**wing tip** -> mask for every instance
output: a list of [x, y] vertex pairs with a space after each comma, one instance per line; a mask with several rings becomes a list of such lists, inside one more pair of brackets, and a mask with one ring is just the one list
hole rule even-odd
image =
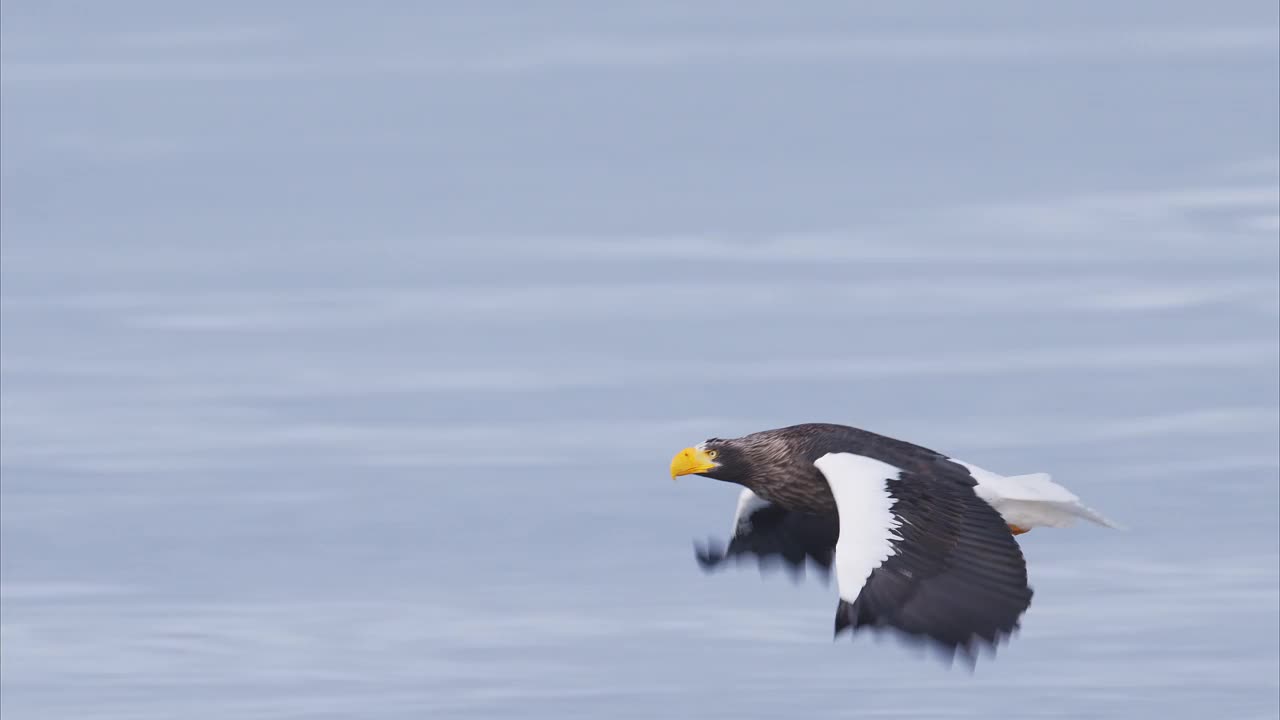
[[706, 543], [693, 540], [695, 560], [702, 571], [709, 575], [723, 570], [730, 566], [736, 567], [753, 560], [762, 577], [781, 571], [785, 573], [793, 583], [799, 584], [814, 576], [829, 586], [832, 573], [830, 560], [825, 560], [812, 556], [806, 556], [798, 561], [784, 557], [737, 554], [731, 551], [728, 546], [714, 538], [709, 538]]
[[946, 640], [930, 634], [903, 631], [890, 625], [877, 623], [868, 618], [860, 618], [856, 606], [840, 598], [837, 606], [834, 624], [833, 642], [838, 642], [842, 634], [849, 634], [852, 641], [861, 632], [869, 631], [874, 639], [880, 641], [887, 637], [895, 638], [898, 642], [922, 655], [932, 655], [948, 667], [954, 667], [958, 661], [971, 673], [975, 672], [979, 658], [984, 656], [989, 660], [994, 660], [1003, 646], [1008, 645], [1021, 631], [1021, 614], [1008, 629], [998, 630], [989, 637], [973, 632], [964, 640], [956, 641]]

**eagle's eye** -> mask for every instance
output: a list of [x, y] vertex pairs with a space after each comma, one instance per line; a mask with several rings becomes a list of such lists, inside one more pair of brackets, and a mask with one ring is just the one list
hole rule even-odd
[[718, 451], [713, 449], [706, 452], [706, 456], [710, 459], [714, 460], [718, 456]]

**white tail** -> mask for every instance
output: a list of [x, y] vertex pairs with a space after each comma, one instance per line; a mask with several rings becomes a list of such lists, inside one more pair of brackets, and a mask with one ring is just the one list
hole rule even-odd
[[1037, 527], [1070, 527], [1080, 518], [1109, 528], [1120, 529], [1118, 525], [1080, 502], [1079, 498], [1064, 487], [1054, 482], [1048, 474], [1038, 473], [1013, 476], [1002, 476], [972, 465], [952, 459], [966, 467], [977, 482], [975, 492], [1002, 514], [1007, 523], [1026, 529]]

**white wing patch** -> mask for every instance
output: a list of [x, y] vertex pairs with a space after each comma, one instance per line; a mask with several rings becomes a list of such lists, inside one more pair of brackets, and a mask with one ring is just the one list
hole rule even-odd
[[1007, 523], [1026, 529], [1037, 527], [1069, 527], [1078, 519], [1082, 518], [1106, 527], [1117, 528], [1114, 523], [1081, 503], [1078, 497], [1064, 487], [1052, 481], [1048, 474], [1041, 473], [1013, 476], [1002, 476], [979, 467], [953, 458], [948, 459], [964, 467], [977, 482], [974, 492], [999, 512]]
[[735, 537], [751, 529], [750, 516], [759, 509], [768, 506], [770, 503], [756, 495], [749, 489], [743, 489], [739, 497], [734, 519], [733, 536]]
[[871, 573], [895, 553], [891, 540], [899, 538], [894, 531], [901, 523], [891, 510], [896, 500], [888, 491], [887, 482], [899, 476], [900, 469], [878, 460], [850, 453], [829, 453], [815, 461], [815, 465], [828, 481], [836, 502], [839, 518], [840, 532], [835, 551], [836, 580], [841, 598], [850, 603], [856, 600]]

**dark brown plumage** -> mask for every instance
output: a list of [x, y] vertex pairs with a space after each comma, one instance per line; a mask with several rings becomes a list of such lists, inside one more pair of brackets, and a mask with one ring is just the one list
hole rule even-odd
[[828, 482], [814, 465], [814, 461], [828, 453], [851, 452], [878, 460], [931, 480], [956, 482], [971, 488], [976, 483], [966, 469], [936, 451], [857, 428], [835, 424], [809, 423], [758, 432], [731, 440], [716, 438], [705, 441], [706, 449], [718, 449], [721, 454], [721, 468], [700, 475], [742, 485], [761, 497], [793, 511], [820, 514], [836, 513], [835, 502]]

